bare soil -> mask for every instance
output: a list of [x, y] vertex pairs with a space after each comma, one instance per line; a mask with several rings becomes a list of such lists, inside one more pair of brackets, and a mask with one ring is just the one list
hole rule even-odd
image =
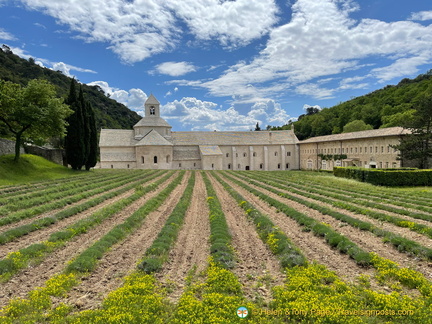
[[[316, 262], [324, 265], [329, 269], [337, 273], [338, 276], [349, 282], [354, 282], [357, 277], [362, 274], [372, 275], [374, 272], [370, 269], [366, 269], [358, 266], [349, 256], [342, 254], [328, 246], [321, 238], [317, 237], [310, 232], [304, 232], [301, 226], [294, 220], [290, 218], [256, 196], [237, 185], [226, 178], [224, 180], [228, 183], [258, 210], [263, 214], [267, 215], [288, 237], [300, 249], [310, 262]], [[260, 188], [256, 188], [266, 194], [268, 193]]]
[[130, 235], [123, 241], [117, 244], [100, 260], [96, 269], [87, 277], [82, 278], [81, 284], [71, 290], [68, 297], [63, 302], [74, 305], [80, 310], [91, 309], [99, 306], [105, 296], [110, 292], [120, 287], [123, 282], [123, 278], [136, 269], [137, 264], [144, 255], [145, 251], [149, 248], [179, 201], [187, 185], [190, 175], [189, 171], [183, 179], [180, 185], [175, 188], [161, 207], [152, 213], [148, 214], [140, 228]]
[[169, 256], [168, 261], [164, 266], [161, 272], [156, 275], [160, 282], [167, 288], [168, 294], [168, 298], [172, 301], [177, 302], [181, 295], [186, 285], [185, 280], [190, 271], [194, 274], [199, 274], [207, 267], [210, 248], [209, 241], [210, 234], [209, 215], [209, 208], [206, 200], [207, 196], [205, 185], [203, 181], [201, 173], [197, 172], [193, 194], [190, 206], [185, 216], [184, 223], [176, 242]]
[[61, 271], [65, 268], [67, 262], [81, 253], [117, 225], [122, 223], [128, 217], [145, 203], [145, 202], [159, 194], [172, 180], [176, 176], [174, 175], [166, 181], [155, 190], [145, 195], [118, 213], [107, 219], [96, 227], [91, 229], [87, 232], [74, 238], [62, 248], [55, 251], [47, 256], [40, 264], [24, 269], [15, 275], [12, 279], [5, 283], [0, 284], [0, 307], [4, 306], [10, 298], [19, 297], [24, 298], [29, 292], [36, 287], [43, 285], [45, 281]]
[[270, 286], [278, 285], [282, 285], [285, 277], [278, 260], [263, 241], [259, 237], [254, 224], [251, 220], [248, 220], [245, 212], [229, 194], [218, 181], [211, 177], [211, 181], [222, 207], [229, 228], [232, 236], [232, 243], [238, 259], [237, 265], [233, 270], [241, 283], [246, 297], [254, 299], [262, 299], [266, 301], [270, 301], [272, 297]]
[[328, 224], [339, 232], [347, 237], [354, 242], [360, 247], [369, 252], [374, 252], [383, 257], [391, 260], [397, 263], [402, 267], [415, 269], [423, 274], [430, 280], [432, 277], [432, 265], [430, 262], [424, 261], [416, 257], [400, 252], [392, 246], [383, 242], [380, 238], [369, 232], [360, 230], [348, 225], [344, 224], [330, 216], [321, 213], [291, 200], [279, 196], [262, 188], [251, 185], [251, 186], [272, 198], [277, 200], [317, 220]]

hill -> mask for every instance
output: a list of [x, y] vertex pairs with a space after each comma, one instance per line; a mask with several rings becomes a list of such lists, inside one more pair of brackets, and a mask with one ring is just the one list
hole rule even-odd
[[[396, 85], [388, 85], [383, 88], [370, 93], [339, 104], [330, 108], [316, 109], [308, 109], [306, 114], [299, 116], [298, 121], [294, 122], [295, 132], [298, 138], [302, 140], [310, 137], [342, 133], [347, 124], [354, 121], [363, 121], [365, 125], [369, 125], [374, 129], [398, 126], [404, 118], [421, 97], [426, 94], [432, 95], [432, 70], [424, 74], [422, 74], [413, 79], [406, 78], [402, 80]], [[281, 127], [275, 127], [272, 129], [289, 129], [292, 125], [286, 125]]]
[[[23, 85], [27, 84], [29, 80], [37, 78], [45, 79], [56, 86], [59, 97], [66, 97], [69, 91], [71, 79], [59, 71], [54, 71], [50, 69], [37, 65], [33, 59], [25, 60], [14, 54], [7, 46], [4, 45], [0, 50], [0, 79]], [[83, 91], [86, 98], [93, 106], [95, 113], [97, 129], [106, 128], [122, 128], [129, 129], [141, 119], [139, 115], [116, 101], [107, 97], [99, 86], [90, 86], [83, 84]]]
[[0, 156], [0, 186], [33, 182], [34, 181], [41, 181], [83, 174], [81, 172], [77, 172], [44, 159], [44, 158], [38, 156], [27, 154], [23, 154], [18, 162], [14, 162], [14, 155], [8, 155]]

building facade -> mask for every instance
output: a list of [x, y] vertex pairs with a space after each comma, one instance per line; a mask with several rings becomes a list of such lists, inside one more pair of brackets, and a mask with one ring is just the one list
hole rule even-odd
[[219, 132], [173, 132], [170, 125], [160, 116], [160, 104], [152, 94], [145, 103], [145, 116], [130, 130], [102, 129], [100, 135], [100, 168], [161, 169], [243, 170], [261, 170], [265, 171], [306, 169], [311, 170], [332, 170], [334, 166], [354, 166], [370, 168], [396, 168], [402, 165], [398, 159], [398, 152], [391, 146], [397, 144], [406, 131], [399, 127], [388, 128], [316, 137], [301, 141], [297, 139], [293, 130], [279, 131]]
[[160, 104], [152, 94], [145, 103], [145, 116], [130, 130], [102, 129], [100, 135], [100, 168], [163, 169], [192, 169], [215, 170], [284, 170], [299, 169], [299, 141], [292, 130], [280, 131], [236, 132], [172, 132], [171, 127], [165, 120], [160, 117]]
[[314, 170], [320, 169], [327, 170], [331, 170], [336, 166], [355, 166], [369, 168], [393, 168], [402, 167], [401, 162], [398, 158], [399, 152], [391, 146], [399, 144], [401, 138], [407, 131], [400, 127], [392, 127], [390, 128], [376, 129], [356, 132], [314, 137], [300, 142], [300, 168]]

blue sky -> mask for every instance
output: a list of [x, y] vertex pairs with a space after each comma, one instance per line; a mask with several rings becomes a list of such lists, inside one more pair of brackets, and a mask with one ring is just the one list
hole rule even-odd
[[432, 3], [428, 0], [283, 0], [99, 0], [85, 1], [63, 0], [0, 0], [0, 42], [9, 46], [15, 54], [25, 58], [32, 57], [41, 65], [75, 77], [82, 83], [97, 84], [113, 98], [141, 114], [146, 97], [152, 92], [161, 103], [161, 114], [177, 131], [196, 130], [250, 130], [258, 121], [262, 127], [282, 125], [303, 113], [307, 106], [330, 107], [338, 103], [397, 82], [406, 77], [413, 77], [432, 69]]

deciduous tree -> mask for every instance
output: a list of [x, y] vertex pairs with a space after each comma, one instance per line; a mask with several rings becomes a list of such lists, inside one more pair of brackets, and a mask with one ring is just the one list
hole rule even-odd
[[62, 99], [56, 97], [55, 87], [46, 80], [30, 80], [27, 86], [23, 87], [17, 84], [11, 82], [0, 80], [0, 121], [4, 123], [15, 136], [15, 161], [18, 161], [20, 156], [20, 147], [23, 141], [24, 136], [27, 138], [47, 138], [62, 135], [64, 134], [66, 124], [65, 120], [72, 112]]

